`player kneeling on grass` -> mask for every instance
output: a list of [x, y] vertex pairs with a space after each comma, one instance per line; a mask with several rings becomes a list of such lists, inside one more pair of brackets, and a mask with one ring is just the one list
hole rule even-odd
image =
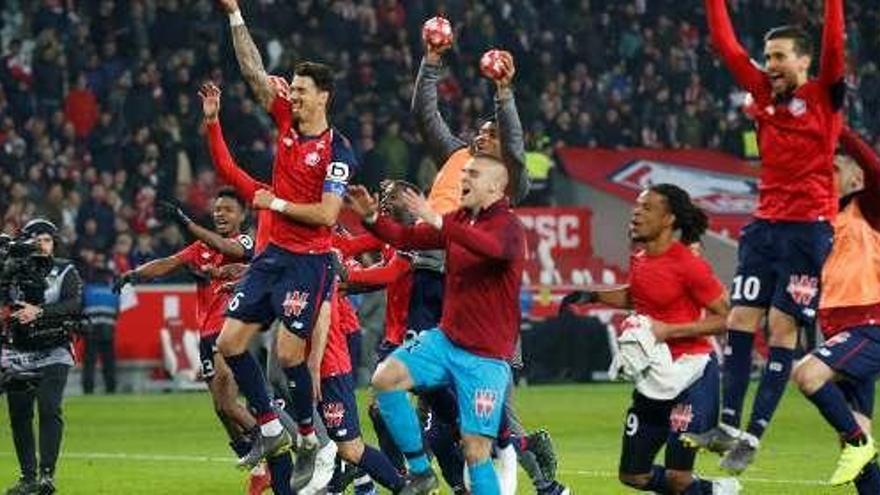
[[[713, 273], [710, 265], [687, 246], [698, 241], [708, 225], [706, 215], [694, 205], [686, 192], [674, 185], [660, 184], [643, 191], [637, 199], [630, 226], [632, 240], [637, 246], [630, 258], [629, 284], [622, 288], [604, 291], [579, 291], [565, 296], [561, 310], [566, 311], [570, 305], [597, 302], [615, 307], [635, 310], [639, 314], [628, 319], [619, 338], [620, 351], [611, 370], [622, 368], [624, 374], [635, 378], [633, 401], [626, 415], [619, 471], [620, 482], [639, 490], [668, 494], [736, 494], [740, 485], [733, 479], [711, 481], [698, 478], [693, 473], [696, 452], [681, 444], [680, 435], [685, 432], [702, 432], [714, 426], [718, 415], [719, 393], [719, 369], [710, 336], [722, 332], [729, 307], [723, 286]], [[666, 445], [664, 466], [653, 464], [655, 456]], [[680, 241], [675, 236], [675, 231], [680, 231]]]
[[880, 158], [852, 131], [845, 129], [841, 136], [842, 147], [855, 161], [843, 156], [835, 157], [836, 182], [840, 198], [840, 211], [834, 221], [834, 243], [822, 272], [822, 291], [819, 306], [819, 318], [823, 333], [829, 338], [825, 344], [803, 359], [794, 371], [793, 378], [802, 392], [816, 407], [826, 420], [840, 435], [843, 447], [837, 468], [828, 482], [833, 485], [840, 485], [854, 481], [859, 494], [880, 494], [880, 469], [875, 461], [877, 450], [870, 435], [874, 398], [875, 381], [880, 371], [880, 288]]

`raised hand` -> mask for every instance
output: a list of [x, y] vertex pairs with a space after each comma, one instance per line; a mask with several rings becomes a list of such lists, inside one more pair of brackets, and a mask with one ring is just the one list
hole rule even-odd
[[220, 109], [220, 99], [221, 91], [219, 87], [212, 82], [206, 82], [201, 87], [198, 93], [202, 101], [202, 107], [205, 118], [206, 121], [211, 122], [216, 121], [218, 117]]
[[269, 209], [273, 200], [275, 199], [275, 195], [271, 191], [264, 189], [259, 189], [255, 194], [253, 200], [253, 207], [256, 209]]
[[442, 225], [441, 220], [442, 217], [431, 208], [423, 196], [406, 188], [401, 195], [404, 204], [408, 210], [427, 223], [438, 228]]
[[498, 89], [506, 88], [511, 86], [516, 70], [513, 57], [511, 53], [507, 51], [502, 51], [502, 55], [501, 59], [504, 75], [495, 81]]
[[348, 188], [348, 197], [350, 201], [350, 205], [353, 211], [363, 218], [370, 217], [378, 211], [378, 198], [370, 194], [368, 190], [363, 185], [353, 185]]
[[176, 223], [185, 230], [189, 223], [192, 223], [192, 221], [179, 206], [167, 201], [162, 200], [157, 203], [157, 213], [162, 220]]

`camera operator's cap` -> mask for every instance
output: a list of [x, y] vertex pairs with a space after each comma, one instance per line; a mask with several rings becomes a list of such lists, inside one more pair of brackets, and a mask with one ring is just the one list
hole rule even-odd
[[42, 218], [38, 218], [30, 221], [22, 228], [22, 233], [27, 236], [32, 237], [43, 234], [48, 234], [55, 236], [58, 231], [56, 226], [49, 220]]

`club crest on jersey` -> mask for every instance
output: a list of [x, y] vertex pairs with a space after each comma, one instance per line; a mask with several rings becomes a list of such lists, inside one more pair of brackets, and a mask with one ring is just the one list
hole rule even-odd
[[282, 306], [284, 310], [284, 315], [287, 317], [299, 317], [307, 306], [309, 293], [305, 291], [295, 291], [291, 292], [287, 292]]
[[802, 306], [809, 306], [812, 301], [818, 294], [818, 277], [805, 275], [791, 275], [787, 288], [787, 291], [795, 303]]
[[326, 427], [331, 428], [337, 428], [342, 425], [345, 412], [345, 408], [343, 402], [331, 402], [323, 405], [322, 415]]
[[683, 432], [687, 430], [693, 418], [692, 404], [677, 404], [672, 410], [670, 414], [670, 427], [673, 432]]
[[320, 155], [317, 151], [313, 151], [306, 154], [304, 161], [307, 166], [312, 167], [317, 166], [320, 161]]
[[791, 114], [795, 117], [801, 117], [806, 113], [807, 109], [807, 104], [803, 99], [799, 98], [793, 98], [788, 105], [788, 109]]
[[480, 418], [489, 418], [494, 410], [496, 405], [497, 395], [495, 391], [488, 389], [479, 389], [475, 391], [474, 402], [476, 416]]

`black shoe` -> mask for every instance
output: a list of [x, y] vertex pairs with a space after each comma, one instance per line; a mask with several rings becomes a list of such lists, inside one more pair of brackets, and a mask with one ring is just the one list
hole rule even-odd
[[557, 463], [557, 459], [550, 435], [544, 428], [527, 435], [527, 449], [534, 454], [545, 479], [552, 480], [556, 479]]
[[283, 430], [277, 435], [269, 437], [260, 433], [252, 435], [252, 443], [251, 450], [244, 456], [238, 460], [238, 466], [243, 469], [252, 469], [264, 458], [278, 455], [289, 450], [291, 446], [291, 439], [287, 432]]
[[439, 481], [432, 469], [430, 467], [426, 472], [414, 474], [410, 474], [407, 478], [405, 487], [399, 493], [399, 495], [432, 495], [439, 492]]
[[5, 495], [33, 495], [38, 493], [38, 485], [35, 479], [21, 477], [15, 485], [6, 490]]
[[48, 475], [43, 475], [40, 479], [38, 483], [38, 488], [36, 492], [39, 495], [50, 495], [55, 494], [56, 490], [53, 477]]

